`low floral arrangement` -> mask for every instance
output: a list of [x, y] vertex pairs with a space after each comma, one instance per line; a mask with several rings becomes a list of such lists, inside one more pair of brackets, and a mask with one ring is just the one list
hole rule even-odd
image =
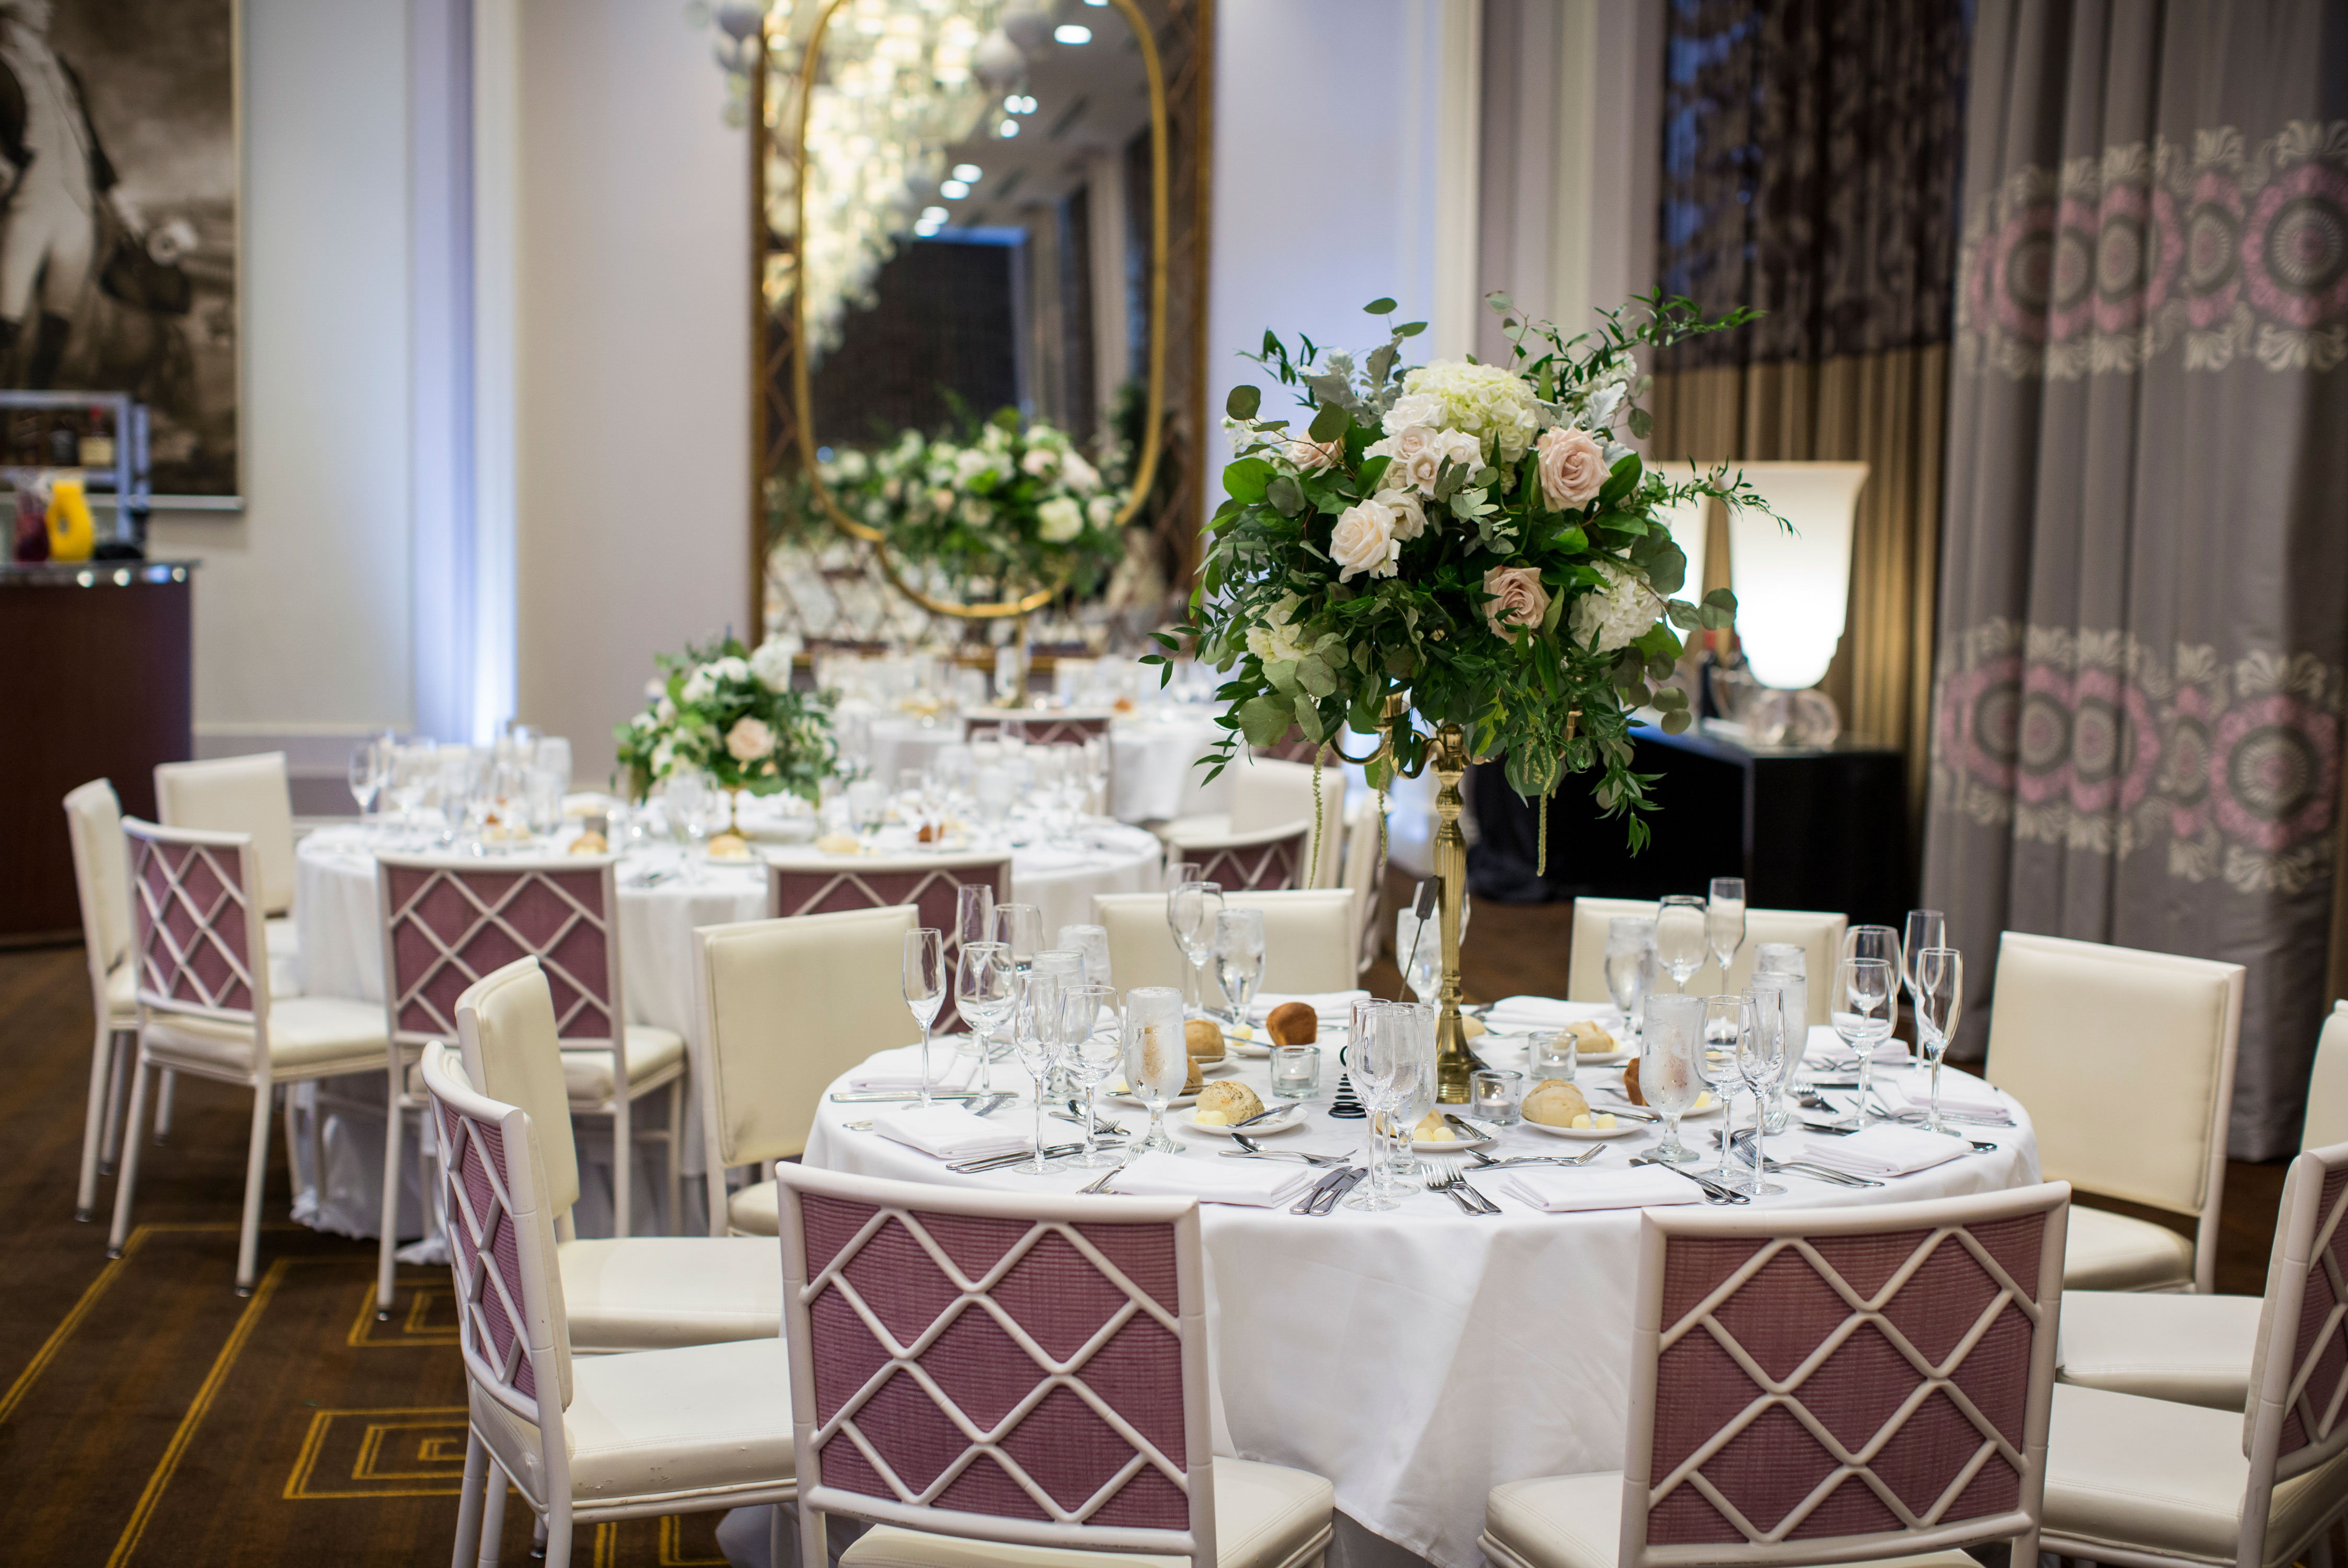
[[1129, 461], [1124, 441], [1113, 441], [1098, 465], [1065, 432], [1043, 421], [1023, 423], [1015, 410], [1004, 409], [959, 440], [911, 430], [874, 453], [844, 449], [817, 471], [850, 516], [885, 533], [891, 551], [966, 593], [980, 588], [1006, 599], [1046, 588], [1086, 596], [1096, 590], [1124, 555], [1125, 543], [1116, 521]]
[[768, 641], [753, 651], [730, 634], [705, 647], [689, 646], [682, 656], [659, 655], [664, 676], [647, 684], [647, 709], [615, 728], [619, 767], [628, 777], [628, 794], [636, 799], [680, 768], [707, 771], [721, 789], [765, 796], [788, 791], [814, 802], [837, 758], [829, 709], [819, 698], [791, 690], [793, 649], [782, 640]]
[[[1645, 844], [1648, 777], [1632, 771], [1631, 714], [1650, 704], [1674, 734], [1690, 723], [1684, 693], [1663, 685], [1684, 646], [1675, 630], [1729, 625], [1735, 601], [1724, 590], [1694, 603], [1680, 597], [1686, 562], [1658, 511], [1705, 496], [1767, 510], [1750, 488], [1721, 469], [1675, 480], [1647, 468], [1615, 435], [1648, 433], [1634, 350], [1743, 324], [1749, 311], [1707, 321], [1687, 300], [1644, 298], [1570, 340], [1551, 325], [1521, 319], [1505, 294], [1493, 294], [1513, 346], [1506, 366], [1456, 359], [1405, 369], [1400, 354], [1425, 323], [1391, 325], [1387, 341], [1362, 359], [1303, 340], [1294, 353], [1269, 330], [1256, 356], [1311, 412], [1305, 430], [1261, 418], [1258, 388], [1240, 386], [1226, 404], [1234, 451], [1187, 623], [1159, 639], [1171, 654], [1184, 636], [1229, 678], [1219, 691], [1228, 733], [1210, 756], [1218, 772], [1241, 744], [1271, 745], [1295, 726], [1315, 744], [1381, 728], [1388, 696], [1401, 693], [1425, 727], [1459, 726], [1470, 758], [1506, 753], [1506, 779], [1523, 799], [1545, 802], [1565, 774], [1602, 769], [1595, 794], [1604, 817], [1624, 816], [1632, 848]], [[1424, 766], [1429, 735], [1397, 722], [1390, 748], [1369, 764], [1374, 787]], [[1367, 313], [1391, 316], [1395, 302], [1381, 299]]]

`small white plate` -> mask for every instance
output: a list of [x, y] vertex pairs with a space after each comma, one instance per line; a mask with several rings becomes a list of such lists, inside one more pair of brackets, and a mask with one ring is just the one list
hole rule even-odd
[[1495, 1140], [1491, 1139], [1457, 1136], [1458, 1130], [1454, 1128], [1455, 1138], [1448, 1140], [1434, 1140], [1414, 1138], [1412, 1147], [1416, 1153], [1430, 1153], [1459, 1152], [1470, 1149], [1489, 1147]]
[[[1126, 1091], [1112, 1089], [1104, 1085], [1101, 1096], [1106, 1099], [1124, 1106], [1147, 1109], [1138, 1098]], [[1194, 1106], [1198, 1098], [1197, 1093], [1185, 1093], [1167, 1102], [1169, 1109]]]
[[[1290, 1102], [1283, 1107], [1271, 1108], [1272, 1114], [1241, 1130], [1251, 1138], [1272, 1135], [1294, 1130], [1303, 1125], [1303, 1102]], [[1227, 1139], [1232, 1136], [1234, 1130], [1229, 1126], [1203, 1125], [1195, 1121], [1195, 1110], [1187, 1110], [1169, 1119], [1179, 1129]]]
[[1548, 1135], [1575, 1141], [1601, 1141], [1622, 1138], [1648, 1130], [1655, 1124], [1622, 1119], [1612, 1129], [1580, 1129], [1557, 1126], [1528, 1119], [1519, 1124], [1533, 1130]]
[[1214, 1078], [1228, 1077], [1241, 1070], [1238, 1064], [1228, 1053], [1224, 1057], [1208, 1060], [1200, 1060], [1200, 1068], [1202, 1078]]
[[[1708, 1104], [1682, 1112], [1681, 1121], [1705, 1119], [1722, 1114], [1723, 1104], [1716, 1097]], [[1591, 1101], [1593, 1112], [1615, 1112], [1624, 1108], [1620, 1105]], [[1645, 1125], [1661, 1126], [1660, 1114], [1650, 1108], [1631, 1108], [1659, 1118], [1658, 1121]], [[1706, 1094], [1713, 1093], [1707, 1088]]]

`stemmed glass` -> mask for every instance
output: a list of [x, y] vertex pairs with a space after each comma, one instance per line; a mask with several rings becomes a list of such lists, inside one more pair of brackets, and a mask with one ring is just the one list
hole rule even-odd
[[1651, 995], [1647, 1001], [1645, 1027], [1641, 1037], [1639, 1088], [1645, 1103], [1664, 1119], [1664, 1140], [1651, 1152], [1650, 1158], [1674, 1165], [1696, 1162], [1701, 1158], [1680, 1140], [1679, 1121], [1699, 1095], [1697, 1060], [1703, 1029], [1704, 998], [1683, 994]]
[[1420, 1002], [1429, 1002], [1436, 995], [1440, 980], [1440, 944], [1435, 916], [1422, 923], [1414, 909], [1406, 904], [1396, 912], [1395, 951], [1397, 964], [1405, 965], [1404, 977], [1409, 989]]
[[1369, 1176], [1344, 1202], [1347, 1208], [1375, 1212], [1397, 1208], [1400, 1202], [1394, 1193], [1386, 1157], [1386, 1123], [1398, 1103], [1398, 1077], [1406, 1080], [1401, 1092], [1406, 1093], [1411, 1057], [1408, 1028], [1395, 1014], [1398, 1004], [1373, 1003], [1355, 1006], [1345, 1055], [1350, 1079], [1370, 1117]]
[[384, 784], [386, 769], [388, 743], [370, 738], [358, 742], [354, 748], [348, 765], [348, 785], [359, 808], [362, 823], [372, 811], [374, 801]]
[[956, 889], [955, 939], [958, 945], [993, 941], [994, 886], [984, 882], [959, 884]]
[[1783, 1132], [1791, 1120], [1787, 1094], [1801, 1065], [1808, 1041], [1807, 982], [1804, 974], [1804, 950], [1797, 944], [1764, 944], [1759, 949], [1749, 989], [1767, 1006], [1773, 995], [1786, 1037], [1786, 1068], [1766, 1112], [1767, 1131]]
[[1215, 925], [1213, 954], [1218, 980], [1231, 1008], [1231, 1028], [1245, 1026], [1249, 1017], [1249, 1006], [1264, 967], [1265, 940], [1262, 912], [1258, 909], [1226, 910], [1218, 915]]
[[1921, 1026], [1921, 1001], [1914, 966], [1914, 958], [1927, 948], [1946, 948], [1945, 918], [1941, 912], [1934, 910], [1912, 910], [1907, 913], [1903, 932], [1902, 949], [1903, 964], [1901, 979]]
[[995, 905], [992, 911], [989, 939], [1008, 948], [1008, 956], [1015, 970], [1025, 974], [1031, 966], [1035, 954], [1044, 948], [1041, 910], [1035, 905], [1014, 903]]
[[1124, 1055], [1123, 1031], [1114, 1005], [1114, 992], [1106, 985], [1064, 984], [1061, 990], [1060, 1024], [1064, 1064], [1068, 1073], [1085, 1090], [1085, 1149], [1064, 1162], [1073, 1168], [1097, 1169], [1123, 1163], [1126, 1156], [1099, 1147], [1097, 1130], [1098, 1086], [1119, 1066]]
[[1720, 968], [1723, 986], [1727, 985], [1731, 966], [1746, 936], [1746, 910], [1745, 880], [1737, 877], [1719, 877], [1710, 882], [1706, 909], [1705, 933], [1707, 944]]
[[1079, 953], [1082, 957], [1082, 976], [1087, 983], [1115, 985], [1111, 971], [1106, 927], [1093, 924], [1072, 924], [1060, 927], [1055, 940], [1056, 948]]
[[1123, 1026], [1123, 1070], [1126, 1081], [1149, 1112], [1150, 1121], [1140, 1149], [1178, 1155], [1185, 1150], [1165, 1130], [1163, 1119], [1167, 1105], [1180, 1093], [1187, 1080], [1189, 1060], [1183, 1036], [1181, 995], [1175, 987], [1135, 987], [1127, 997]]
[[1014, 972], [1011, 1039], [1019, 1066], [1034, 1084], [1034, 1161], [1025, 1168], [1032, 1174], [1042, 1176], [1049, 1169], [1043, 1152], [1047, 1080], [1060, 1061], [1059, 1018], [1060, 981], [1053, 975]]
[[957, 1012], [967, 1026], [978, 1058], [975, 1091], [983, 1096], [991, 1092], [991, 1034], [1001, 1025], [1013, 1002], [1012, 985], [1014, 974], [1006, 946], [983, 941], [966, 941], [960, 946], [955, 964], [953, 994]]
[[[1166, 867], [1166, 913], [1169, 928], [1179, 949], [1181, 945], [1178, 912], [1181, 907], [1177, 898], [1183, 887], [1204, 880], [1204, 866], [1197, 862], [1178, 862]], [[1189, 1001], [1189, 977], [1186, 973], [1183, 987], [1187, 1010]]]
[[1223, 895], [1220, 884], [1211, 882], [1191, 881], [1179, 883], [1169, 896], [1169, 917], [1176, 940], [1191, 971], [1189, 987], [1199, 1016], [1209, 1015], [1203, 995], [1207, 965], [1213, 954], [1217, 918], [1223, 911]]
[[1663, 898], [1659, 904], [1656, 919], [1657, 959], [1671, 975], [1678, 990], [1684, 995], [1688, 982], [1701, 966], [1705, 956], [1707, 920], [1705, 899], [1692, 895], [1675, 895]]
[[[1752, 1196], [1777, 1195], [1786, 1190], [1766, 1180], [1766, 1146], [1768, 1109], [1791, 1070], [1795, 1057], [1790, 1046], [1790, 1030], [1799, 1026], [1786, 1014], [1787, 993], [1780, 987], [1753, 989], [1745, 994], [1750, 1006], [1752, 1026], [1740, 1039], [1736, 1064], [1742, 1079], [1755, 1098], [1754, 1141], [1751, 1153], [1752, 1165], [1747, 1191]], [[1728, 1140], [1734, 1140], [1733, 1117], [1728, 1124]]]
[[1436, 1006], [1423, 1003], [1397, 1003], [1389, 1005], [1407, 1047], [1407, 1057], [1398, 1058], [1386, 1130], [1392, 1140], [1391, 1171], [1395, 1190], [1406, 1192], [1423, 1186], [1421, 1165], [1414, 1152], [1416, 1125], [1436, 1106], [1437, 1088], [1436, 1032], [1439, 1010]]
[[1653, 986], [1656, 954], [1655, 920], [1644, 917], [1616, 917], [1610, 923], [1604, 958], [1604, 974], [1611, 999], [1634, 1035], [1641, 1028], [1644, 1002]]
[[1840, 962], [1830, 1006], [1830, 1021], [1838, 1037], [1858, 1054], [1858, 1103], [1848, 1123], [1856, 1129], [1866, 1126], [1874, 1050], [1894, 1031], [1898, 1010], [1896, 965], [1881, 957], [1846, 957]]
[[1731, 1166], [1735, 1119], [1734, 1099], [1741, 1080], [1738, 1067], [1742, 1041], [1755, 1027], [1754, 1006], [1748, 995], [1725, 994], [1703, 996], [1702, 1034], [1695, 1062], [1696, 1075], [1703, 1083], [1711, 1087], [1722, 1105], [1725, 1129], [1715, 1179], [1725, 1184], [1735, 1178]]
[[437, 772], [437, 741], [426, 737], [394, 748], [390, 761], [389, 797], [403, 828], [413, 830], [415, 812], [428, 793]]
[[1919, 1043], [1931, 1069], [1931, 1099], [1926, 1129], [1935, 1132], [1949, 1132], [1942, 1120], [1941, 1108], [1941, 1084], [1942, 1062], [1962, 1009], [1962, 967], [1961, 953], [1948, 947], [1933, 946], [1919, 950], [1911, 960]]
[[936, 928], [921, 927], [904, 934], [901, 972], [901, 992], [907, 1006], [922, 1028], [920, 1103], [926, 1107], [932, 1103], [931, 1045], [932, 1026], [946, 998], [948, 981], [943, 957], [943, 935]]

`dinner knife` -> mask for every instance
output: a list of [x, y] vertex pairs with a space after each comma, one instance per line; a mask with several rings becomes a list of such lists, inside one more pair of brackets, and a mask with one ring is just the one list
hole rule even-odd
[[1291, 1213], [1306, 1214], [1325, 1191], [1344, 1180], [1353, 1168], [1349, 1166], [1335, 1169], [1323, 1173], [1310, 1191], [1299, 1201], [1291, 1206]]
[[1341, 1174], [1340, 1180], [1323, 1191], [1311, 1211], [1313, 1214], [1325, 1216], [1332, 1212], [1335, 1204], [1369, 1174], [1366, 1171], [1353, 1169]]

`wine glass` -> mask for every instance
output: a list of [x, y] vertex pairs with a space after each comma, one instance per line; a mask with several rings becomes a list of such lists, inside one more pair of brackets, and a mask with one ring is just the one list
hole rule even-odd
[[1164, 1129], [1163, 1116], [1168, 1104], [1182, 1092], [1190, 1063], [1184, 1037], [1180, 991], [1173, 987], [1135, 986], [1127, 997], [1123, 1026], [1123, 1073], [1133, 1093], [1149, 1111], [1150, 1122], [1140, 1149], [1178, 1155], [1185, 1150]]
[[1203, 1017], [1209, 1014], [1203, 995], [1207, 965], [1212, 956], [1217, 917], [1223, 912], [1222, 890], [1218, 882], [1192, 881], [1179, 885], [1169, 896], [1169, 913], [1175, 938], [1190, 969], [1190, 994], [1196, 997], [1196, 1013]]
[[1644, 1003], [1653, 987], [1656, 958], [1655, 920], [1645, 917], [1616, 917], [1610, 923], [1604, 961], [1605, 978], [1612, 1001], [1634, 1034], [1641, 1029]]
[[1847, 957], [1840, 962], [1830, 1007], [1830, 1020], [1838, 1037], [1858, 1054], [1858, 1104], [1847, 1122], [1857, 1129], [1866, 1126], [1874, 1051], [1891, 1033], [1897, 1022], [1897, 966], [1880, 957]]
[[1894, 1002], [1893, 1018], [1897, 1018], [1897, 995], [1905, 974], [1905, 964], [1900, 932], [1891, 926], [1880, 924], [1863, 924], [1851, 927], [1846, 934], [1842, 956], [1879, 959], [1890, 965], [1893, 976]]
[[921, 927], [904, 934], [901, 988], [907, 1006], [922, 1028], [920, 1102], [926, 1107], [932, 1103], [931, 1040], [932, 1025], [945, 1000], [949, 982], [943, 958], [943, 934], [935, 928]]
[[1409, 1055], [1408, 1031], [1401, 1020], [1392, 1016], [1398, 1004], [1374, 1002], [1355, 1006], [1345, 1055], [1350, 1082], [1369, 1115], [1369, 1176], [1344, 1201], [1345, 1207], [1372, 1212], [1398, 1208], [1387, 1165], [1385, 1124], [1396, 1104], [1397, 1074], [1406, 1071]]
[[[1785, 995], [1780, 989], [1746, 991], [1748, 1026], [1738, 1037], [1735, 1063], [1738, 1075], [1755, 1098], [1754, 1136], [1746, 1191], [1752, 1197], [1780, 1195], [1786, 1189], [1767, 1180], [1765, 1144], [1766, 1109], [1788, 1071], [1787, 1021], [1784, 1014]], [[1725, 1150], [1735, 1143], [1733, 1112], [1724, 1124]]]
[[978, 1057], [975, 1091], [983, 1096], [991, 1091], [991, 1037], [1012, 1005], [1013, 972], [1007, 948], [1001, 944], [979, 940], [962, 943], [955, 961], [953, 995], [956, 1011], [969, 1027], [969, 1038]]
[[363, 823], [372, 810], [374, 802], [385, 781], [386, 743], [369, 738], [356, 743], [348, 762], [348, 785], [358, 806]]
[[1265, 939], [1262, 912], [1259, 909], [1226, 910], [1218, 915], [1215, 926], [1213, 954], [1218, 980], [1231, 1008], [1231, 1027], [1236, 1030], [1247, 1024], [1250, 1004], [1262, 972], [1265, 954]]
[[[1178, 920], [1178, 894], [1185, 885], [1202, 882], [1205, 878], [1204, 867], [1200, 862], [1170, 862], [1165, 870], [1166, 913], [1169, 928], [1179, 949], [1181, 945]], [[1186, 1007], [1189, 1005], [1189, 976], [1186, 972], [1183, 985]]]
[[1941, 1110], [1941, 1075], [1944, 1055], [1961, 1015], [1962, 985], [1962, 955], [1954, 949], [1933, 945], [1918, 951], [1912, 958], [1915, 1014], [1920, 1045], [1931, 1069], [1931, 1100], [1926, 1125], [1928, 1131], [1946, 1132]]
[[1676, 1165], [1696, 1162], [1700, 1157], [1680, 1140], [1679, 1121], [1699, 1094], [1697, 1059], [1703, 1028], [1704, 998], [1681, 993], [1649, 996], [1644, 1027], [1641, 1037], [1639, 1085], [1643, 1099], [1664, 1119], [1664, 1140], [1649, 1154], [1652, 1159]]
[[1097, 1169], [1124, 1163], [1124, 1154], [1100, 1148], [1097, 1137], [1097, 1091], [1100, 1084], [1117, 1068], [1124, 1057], [1123, 1033], [1109, 985], [1077, 983], [1061, 985], [1060, 1034], [1063, 1043], [1063, 1063], [1069, 1076], [1085, 1089], [1085, 1149], [1065, 1161], [1072, 1168]]
[[1072, 924], [1060, 927], [1055, 938], [1056, 948], [1079, 953], [1082, 957], [1082, 975], [1086, 983], [1115, 985], [1111, 972], [1107, 929], [1096, 924]]
[[1024, 1167], [1030, 1174], [1044, 1175], [1049, 1168], [1044, 1155], [1044, 1130], [1048, 1079], [1059, 1063], [1061, 1048], [1058, 1029], [1060, 982], [1056, 976], [1015, 970], [1013, 976], [1014, 1002], [1010, 1037], [1018, 1065], [1035, 1084], [1033, 1164]]
[[437, 771], [437, 741], [425, 737], [393, 748], [388, 789], [391, 801], [403, 828], [413, 828], [415, 812], [428, 794]]
[[1703, 965], [1706, 948], [1706, 900], [1694, 895], [1674, 895], [1661, 900], [1656, 917], [1657, 959], [1672, 975], [1679, 991], [1684, 994], [1687, 983]]
[[1726, 1185], [1735, 1178], [1731, 1167], [1735, 1118], [1734, 1102], [1740, 1078], [1737, 1063], [1741, 1041], [1755, 1026], [1752, 1004], [1745, 995], [1723, 994], [1702, 996], [1701, 1035], [1694, 1065], [1697, 1078], [1711, 1088], [1722, 1105], [1725, 1130], [1714, 1179]]
[[1745, 880], [1737, 877], [1723, 877], [1711, 879], [1706, 907], [1705, 933], [1707, 944], [1720, 969], [1723, 985], [1726, 986], [1732, 965], [1746, 936], [1746, 909]]
[[1788, 1092], [1805, 1056], [1809, 1038], [1805, 951], [1799, 944], [1764, 944], [1759, 947], [1749, 989], [1756, 994], [1776, 993], [1786, 1037], [1786, 1067], [1776, 1093], [1766, 1111], [1767, 1131], [1783, 1132], [1789, 1124]]
[[1946, 948], [1945, 917], [1941, 912], [1934, 910], [1911, 910], [1907, 913], [1902, 935], [1903, 973], [1901, 978], [1912, 1008], [1920, 1007], [1919, 990], [1913, 967], [1915, 956], [1927, 948]]
[[1404, 978], [1414, 995], [1423, 1004], [1434, 999], [1440, 982], [1440, 945], [1437, 918], [1431, 916], [1422, 923], [1413, 908], [1406, 904], [1396, 912], [1395, 949], [1397, 964], [1403, 966]]
[[1032, 904], [1011, 903], [993, 906], [989, 939], [1006, 947], [1014, 969], [1024, 974], [1032, 966], [1035, 954], [1044, 949], [1041, 909]]
[[1395, 1190], [1405, 1191], [1423, 1187], [1423, 1171], [1413, 1150], [1416, 1125], [1436, 1107], [1438, 1088], [1436, 1047], [1438, 1007], [1426, 1003], [1390, 1003], [1407, 1053], [1398, 1057], [1391, 1087], [1392, 1102], [1386, 1127], [1393, 1142], [1391, 1171]]

